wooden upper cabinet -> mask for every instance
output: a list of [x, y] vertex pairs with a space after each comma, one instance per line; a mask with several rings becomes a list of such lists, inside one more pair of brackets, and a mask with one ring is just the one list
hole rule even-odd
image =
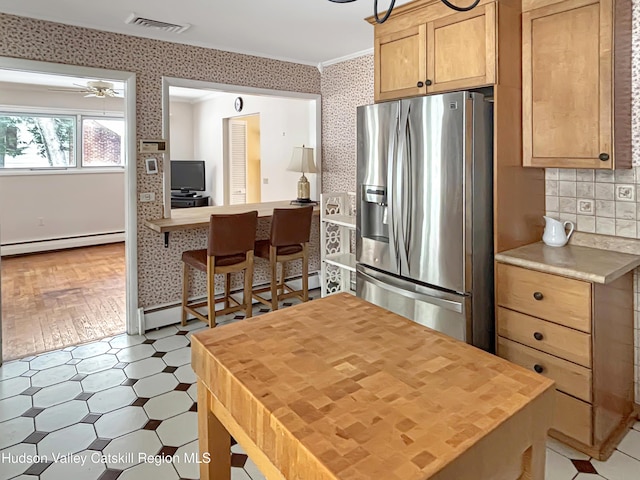
[[426, 72], [426, 25], [420, 25], [411, 27], [384, 36], [376, 37], [374, 53], [375, 63], [375, 94], [377, 101], [420, 95], [426, 93], [425, 81], [427, 77]]
[[375, 102], [421, 95], [437, 92], [479, 87], [496, 83], [496, 3], [490, 2], [478, 6], [471, 11], [457, 13], [441, 4], [440, 0], [422, 0], [397, 7], [387, 22], [381, 25], [375, 25], [374, 63], [375, 67]]
[[[523, 162], [525, 166], [541, 167], [610, 169], [631, 167], [630, 134], [630, 53], [631, 13], [629, 9], [626, 20], [614, 8], [613, 0], [566, 0], [550, 4], [549, 0], [528, 0], [524, 6], [545, 5], [524, 12], [522, 18], [523, 58]], [[619, 2], [618, 8], [623, 8], [625, 2]]]
[[432, 84], [427, 88], [427, 92], [435, 92], [460, 89], [494, 84], [496, 77], [496, 26], [495, 3], [475, 7], [472, 11], [453, 14], [427, 24], [427, 77]]

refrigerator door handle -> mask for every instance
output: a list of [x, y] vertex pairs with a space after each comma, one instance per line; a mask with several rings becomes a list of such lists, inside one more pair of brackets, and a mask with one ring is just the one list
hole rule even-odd
[[403, 288], [403, 282], [387, 275], [384, 281], [373, 275], [369, 269], [366, 273], [363, 269], [358, 269], [357, 274], [361, 276], [364, 280], [378, 287], [405, 297], [435, 305], [461, 314], [463, 310], [463, 303], [449, 300]]
[[409, 117], [411, 110], [411, 103], [408, 102], [403, 125], [402, 135], [404, 146], [402, 153], [402, 184], [403, 188], [402, 203], [402, 233], [404, 241], [403, 245], [404, 249], [405, 268], [404, 275], [411, 275], [410, 269], [409, 254], [410, 250], [412, 222], [411, 219], [413, 215], [413, 204], [412, 200], [413, 194], [411, 172], [411, 135]]
[[395, 177], [395, 167], [397, 155], [398, 132], [399, 126], [397, 116], [396, 121], [392, 128], [390, 145], [388, 154], [387, 169], [387, 183], [388, 187], [387, 204], [388, 213], [387, 217], [389, 220], [388, 226], [389, 230], [390, 259], [391, 265], [395, 267], [395, 271], [400, 272], [400, 265], [396, 220], [397, 211], [395, 202], [396, 188], [394, 181]]
[[407, 208], [408, 206], [408, 197], [409, 193], [408, 188], [403, 188], [405, 177], [407, 173], [405, 166], [407, 142], [407, 127], [408, 123], [409, 107], [407, 103], [401, 101], [398, 135], [398, 152], [395, 159], [397, 163], [396, 170], [396, 174], [392, 180], [396, 194], [393, 199], [395, 203], [394, 208], [396, 212], [395, 218], [396, 226], [395, 224], [398, 245], [397, 246], [399, 261], [399, 273], [407, 275], [409, 266], [408, 259], [408, 240], [406, 236], [407, 228], [407, 218], [410, 213]]

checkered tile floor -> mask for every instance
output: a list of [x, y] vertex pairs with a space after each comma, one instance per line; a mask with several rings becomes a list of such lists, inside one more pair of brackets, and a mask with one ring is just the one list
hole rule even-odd
[[[195, 377], [190, 366], [190, 338], [194, 332], [209, 327], [198, 321], [192, 321], [185, 327], [171, 326], [139, 336], [123, 335], [7, 363], [0, 367], [0, 479], [41, 480], [131, 480], [198, 479], [199, 465], [191, 460], [197, 451], [197, 414]], [[547, 458], [547, 479], [552, 480], [584, 480], [605, 478], [609, 480], [640, 480], [640, 423], [637, 423], [608, 462], [597, 462], [555, 441], [550, 441]], [[232, 449], [232, 480], [263, 480], [263, 476], [237, 444]], [[241, 320], [243, 316], [230, 316], [221, 320], [222, 325]], [[255, 306], [255, 315], [269, 311]], [[175, 462], [164, 462], [169, 458], [176, 458]], [[315, 290], [312, 296], [320, 296]]]

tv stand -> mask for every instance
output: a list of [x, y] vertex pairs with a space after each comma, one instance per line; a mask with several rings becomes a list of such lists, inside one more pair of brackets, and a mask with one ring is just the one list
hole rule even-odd
[[180, 190], [182, 191], [172, 191], [171, 194], [172, 198], [189, 198], [198, 197], [198, 194], [194, 191], [184, 190]]
[[172, 192], [171, 201], [171, 208], [188, 208], [197, 207], [208, 206], [209, 200], [209, 196], [203, 196], [195, 194], [189, 196], [181, 195], [176, 195]]

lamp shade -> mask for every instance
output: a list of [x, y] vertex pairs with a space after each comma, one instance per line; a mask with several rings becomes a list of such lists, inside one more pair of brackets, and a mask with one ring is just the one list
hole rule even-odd
[[313, 148], [303, 146], [301, 147], [294, 147], [292, 157], [287, 169], [288, 171], [292, 171], [304, 173], [317, 173], [316, 167], [314, 161]]

